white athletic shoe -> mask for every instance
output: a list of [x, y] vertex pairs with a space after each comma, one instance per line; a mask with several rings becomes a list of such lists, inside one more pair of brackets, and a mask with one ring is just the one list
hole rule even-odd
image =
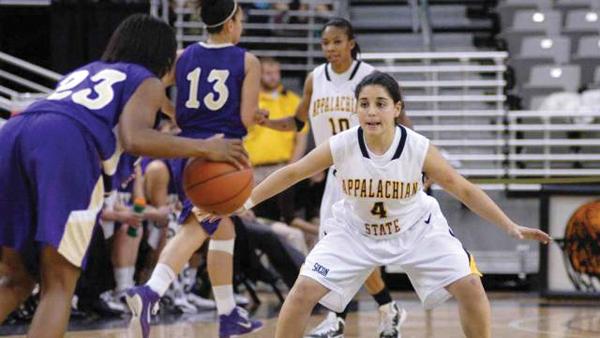
[[250, 302], [250, 300], [245, 296], [240, 294], [234, 293], [234, 298], [236, 305], [241, 306], [243, 307], [248, 305]]
[[380, 319], [378, 331], [380, 338], [401, 338], [401, 331], [400, 333], [401, 326], [406, 319], [407, 314], [404, 308], [400, 309], [394, 301], [390, 303], [386, 304], [379, 307], [379, 311]]
[[171, 285], [167, 291], [164, 296], [169, 302], [172, 306], [173, 310], [181, 313], [188, 314], [193, 314], [198, 313], [198, 308], [189, 302], [186, 294], [183, 288], [183, 285], [177, 278]]
[[183, 313], [188, 314], [193, 314], [198, 313], [198, 308], [191, 303], [189, 302], [188, 295], [181, 291], [176, 291], [174, 296], [173, 299], [173, 303], [174, 307]]
[[188, 301], [199, 309], [202, 310], [212, 310], [216, 309], [216, 304], [214, 300], [204, 298], [195, 294], [191, 292], [190, 292], [186, 295]]
[[333, 312], [329, 312], [326, 318], [308, 335], [304, 338], [344, 338], [344, 333], [345, 323], [344, 319], [339, 317]]
[[118, 292], [113, 290], [109, 290], [102, 293], [99, 298], [100, 306], [106, 311], [111, 312], [118, 315], [122, 314], [126, 314], [130, 313], [129, 309], [125, 301], [125, 291]]

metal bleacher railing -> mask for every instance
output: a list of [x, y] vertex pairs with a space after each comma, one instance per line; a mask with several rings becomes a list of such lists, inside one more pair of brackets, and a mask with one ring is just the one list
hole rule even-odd
[[427, 53], [382, 53], [364, 54], [361, 58], [374, 65], [380, 70], [393, 74], [399, 81], [404, 92], [407, 112], [415, 124], [415, 129], [431, 139], [433, 143], [443, 148], [454, 163], [460, 163], [460, 173], [470, 177], [481, 177], [500, 178], [506, 175], [504, 164], [506, 158], [505, 119], [506, 115], [504, 89], [507, 83], [504, 79], [506, 52], [429, 52]]
[[[10, 55], [0, 51], [0, 78], [3, 82], [0, 85], [0, 108], [14, 112], [19, 111], [23, 109], [32, 102], [49, 94], [54, 89], [40, 84], [40, 79], [50, 80], [53, 83], [61, 78], [62, 75]], [[7, 70], [3, 65], [8, 65], [19, 70], [19, 75], [13, 73]]]
[[600, 125], [593, 120], [600, 118], [600, 111], [589, 111], [569, 112], [561, 111], [508, 111], [509, 148], [508, 159], [509, 163], [508, 172], [508, 177], [544, 177], [542, 178], [600, 176], [600, 152], [598, 147], [600, 143]]

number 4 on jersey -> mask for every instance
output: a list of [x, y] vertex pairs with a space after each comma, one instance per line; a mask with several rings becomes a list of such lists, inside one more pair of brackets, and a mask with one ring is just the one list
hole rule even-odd
[[371, 213], [376, 216], [378, 216], [382, 219], [387, 217], [387, 211], [385, 207], [384, 202], [375, 202], [372, 209], [371, 208]]

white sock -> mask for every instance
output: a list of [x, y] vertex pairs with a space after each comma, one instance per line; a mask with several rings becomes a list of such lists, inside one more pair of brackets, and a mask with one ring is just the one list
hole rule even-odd
[[195, 282], [198, 270], [197, 268], [188, 268], [187, 271], [186, 278], [186, 282], [189, 286], [193, 286], [194, 282]]
[[134, 286], [134, 280], [135, 266], [130, 266], [128, 267], [114, 268], [114, 276], [116, 284], [115, 290], [118, 292], [123, 291]]
[[165, 293], [171, 284], [177, 277], [174, 271], [166, 264], [158, 263], [155, 268], [149, 280], [146, 284], [148, 286], [162, 297]]
[[231, 313], [236, 306], [233, 293], [233, 289], [232, 285], [224, 285], [220, 286], [212, 287], [217, 309], [218, 315], [227, 315]]
[[192, 279], [195, 279], [197, 274], [198, 270], [197, 268], [188, 268], [188, 277]]

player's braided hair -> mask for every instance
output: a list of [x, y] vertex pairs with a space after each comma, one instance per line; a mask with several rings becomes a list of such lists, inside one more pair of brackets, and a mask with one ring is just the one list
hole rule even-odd
[[105, 62], [125, 62], [138, 64], [146, 68], [160, 78], [169, 71], [175, 59], [176, 49], [177, 45], [173, 29], [165, 22], [145, 14], [134, 14], [125, 19], [116, 29], [112, 35], [102, 56], [101, 60]]

